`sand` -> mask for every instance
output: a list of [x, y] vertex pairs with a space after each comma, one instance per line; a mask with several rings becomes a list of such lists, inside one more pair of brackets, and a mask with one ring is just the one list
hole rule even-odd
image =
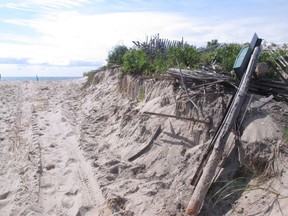
[[99, 210], [96, 206], [103, 205], [104, 200], [101, 195], [100, 189], [93, 175], [91, 166], [85, 159], [79, 149], [80, 127], [78, 123], [81, 122], [81, 113], [77, 111], [79, 107], [78, 93], [79, 87], [83, 80], [71, 81], [58, 81], [51, 82], [47, 81], [35, 82], [0, 82], [1, 94], [1, 150], [0, 211], [0, 215], [75, 215], [89, 207], [90, 215], [97, 215]]
[[[0, 215], [71, 215], [75, 216], [90, 215], [183, 215], [193, 189], [190, 181], [199, 163], [202, 153], [221, 120], [231, 95], [224, 89], [210, 96], [207, 90], [205, 99], [200, 101], [198, 105], [204, 109], [200, 116], [192, 106], [183, 99], [183, 94], [168, 81], [156, 82], [152, 80], [145, 81], [128, 77], [119, 80], [119, 72], [107, 71], [97, 75], [92, 86], [82, 90], [85, 79], [58, 81], [26, 81], [0, 82], [0, 195]], [[281, 215], [281, 211], [287, 212], [288, 178], [285, 166], [280, 166], [281, 176], [268, 180], [256, 189], [238, 193], [236, 198], [230, 198], [231, 204], [224, 203], [215, 207], [208, 200], [203, 208], [202, 215], [266, 215], [262, 206], [268, 206], [273, 215]], [[275, 142], [275, 146], [284, 145], [282, 139], [282, 128], [273, 116], [258, 111], [258, 115], [249, 112], [243, 124], [245, 128], [243, 135], [244, 150], [253, 151], [246, 146], [256, 146], [260, 142], [264, 152], [268, 152], [264, 159], [274, 150], [269, 143]], [[208, 116], [213, 117], [210, 125], [183, 120], [144, 115], [144, 111], [186, 116], [203, 119]], [[134, 156], [147, 146], [160, 124], [161, 133], [147, 150], [130, 160]], [[287, 163], [287, 153], [285, 149], [281, 153], [281, 161]], [[273, 184], [273, 192], [265, 190], [266, 185]], [[246, 185], [257, 184], [257, 179], [252, 178]], [[272, 103], [276, 114], [279, 104]], [[140, 92], [144, 92], [144, 98], [138, 96]]]

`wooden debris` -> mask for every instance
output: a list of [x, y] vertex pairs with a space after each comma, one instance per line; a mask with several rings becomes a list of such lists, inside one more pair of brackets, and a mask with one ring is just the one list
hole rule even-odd
[[[190, 89], [194, 89], [203, 87], [203, 84], [207, 85], [210, 83], [214, 83], [233, 86], [237, 89], [239, 84], [236, 80], [234, 80], [230, 77], [218, 74], [205, 71], [189, 70], [182, 70], [182, 74], [184, 79], [186, 83], [190, 84], [191, 83], [195, 83], [196, 80], [202, 84], [195, 86], [193, 86], [190, 88], [187, 86], [188, 91]], [[251, 85], [249, 85], [249, 91], [255, 93], [262, 95], [274, 95], [274, 99], [283, 100], [288, 102], [288, 84], [284, 82], [268, 80], [251, 80]], [[169, 75], [181, 81], [181, 77], [176, 69], [169, 69], [168, 72]]]
[[208, 124], [210, 124], [210, 121], [208, 121], [192, 118], [188, 117], [184, 117], [173, 115], [164, 114], [151, 112], [143, 112], [143, 114], [152, 115], [160, 116], [165, 117], [180, 119], [185, 120], [198, 122]]
[[286, 83], [277, 81], [264, 80], [258, 81], [252, 81], [250, 87], [249, 86], [250, 91], [263, 95], [273, 95], [275, 99], [283, 100], [288, 102], [288, 86]]
[[179, 70], [179, 73], [181, 78], [182, 84], [185, 89], [186, 94], [188, 98], [188, 99], [192, 104], [198, 111], [199, 113], [200, 111], [200, 109], [199, 108], [190, 97], [188, 92], [187, 88], [183, 75], [181, 68], [181, 67], [178, 61], [177, 62]]
[[[183, 70], [182, 68], [182, 72], [183, 76], [187, 82], [195, 82], [195, 80], [204, 81], [222, 81], [227, 83], [234, 82], [232, 78], [228, 76], [226, 76], [219, 74], [206, 71], [202, 71], [194, 70], [193, 71], [189, 70]], [[177, 69], [171, 68], [172, 69], [168, 69], [168, 74], [173, 77], [174, 77], [180, 80], [181, 78]]]
[[273, 99], [274, 97], [275, 96], [271, 95], [270, 96], [266, 98], [262, 101], [256, 105], [250, 108], [253, 109], [257, 109], [255, 110], [260, 109]]
[[233, 99], [232, 103], [229, 107], [228, 111], [221, 125], [213, 139], [210, 144], [213, 148], [208, 160], [207, 163], [203, 169], [203, 172], [196, 186], [186, 210], [186, 213], [190, 215], [197, 215], [199, 212], [202, 206], [207, 193], [210, 186], [216, 173], [216, 170], [219, 163], [220, 162], [224, 147], [233, 125], [237, 118], [247, 93], [249, 83], [252, 77], [253, 69], [254, 69], [261, 50], [259, 47], [256, 47], [253, 52], [247, 69], [242, 79], [238, 90]]
[[162, 132], [161, 125], [159, 125], [157, 129], [149, 142], [145, 147], [136, 154], [128, 159], [129, 162], [131, 162], [135, 160], [147, 152], [152, 148], [154, 140], [158, 139], [157, 138], [161, 133]]

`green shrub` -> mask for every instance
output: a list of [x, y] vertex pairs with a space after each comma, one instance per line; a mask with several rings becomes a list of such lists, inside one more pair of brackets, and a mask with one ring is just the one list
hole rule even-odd
[[123, 58], [123, 67], [124, 71], [132, 74], [136, 74], [140, 75], [145, 73], [149, 73], [149, 72], [151, 69], [151, 65], [149, 59], [145, 53], [145, 51], [132, 49], [126, 52]]
[[108, 66], [117, 65], [122, 65], [123, 63], [123, 57], [128, 50], [128, 48], [124, 45], [119, 45], [115, 47], [114, 47], [112, 51], [110, 51], [109, 55], [108, 53], [108, 58], [107, 63], [108, 61]]
[[199, 54], [196, 49], [195, 47], [188, 45], [184, 45], [183, 49], [181, 50], [183, 51], [182, 56], [183, 54], [181, 61], [187, 67], [193, 68], [194, 67], [199, 63], [200, 58]]
[[[169, 65], [166, 57], [162, 55], [158, 52], [155, 57], [152, 65], [151, 73], [155, 74], [156, 75], [161, 74], [167, 72], [167, 71], [169, 67]], [[150, 75], [149, 73], [148, 75]]]
[[216, 52], [213, 51], [209, 52], [201, 53], [200, 58], [200, 62], [204, 64], [204, 65], [208, 65], [209, 64], [213, 61], [215, 60], [216, 56]]
[[182, 48], [178, 47], [170, 47], [168, 50], [168, 54], [167, 58], [168, 60], [168, 64], [172, 67], [177, 66], [177, 61], [179, 61], [180, 63], [182, 56]]
[[169, 48], [168, 53], [168, 61], [170, 66], [177, 66], [177, 62], [178, 60], [180, 64], [184, 64], [185, 67], [189, 67], [192, 68], [199, 64], [200, 58], [200, 56], [195, 47], [186, 44], [182, 47], [173, 47]]
[[281, 72], [283, 69], [278, 66], [276, 60], [280, 58], [282, 56], [287, 56], [288, 54], [288, 50], [278, 48], [272, 53], [271, 53], [268, 51], [263, 51], [260, 56], [259, 61], [260, 62], [265, 62], [268, 64], [269, 68], [268, 72], [266, 76], [268, 78], [274, 80], [280, 80], [279, 76], [277, 73], [277, 72]]
[[212, 39], [212, 40], [207, 42], [207, 44], [206, 48], [209, 48], [219, 45], [218, 40], [216, 39]]
[[240, 44], [232, 43], [230, 44], [225, 45], [225, 47], [217, 48], [215, 51], [215, 53], [217, 61], [222, 68], [227, 72], [231, 72], [229, 71], [233, 70], [233, 66], [238, 54], [240, 51], [242, 47]]

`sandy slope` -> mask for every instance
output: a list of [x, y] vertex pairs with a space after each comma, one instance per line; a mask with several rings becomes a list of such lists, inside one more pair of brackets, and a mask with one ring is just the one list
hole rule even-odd
[[[105, 71], [97, 74], [91, 87], [81, 90], [84, 80], [24, 82], [0, 82], [0, 215], [57, 215], [79, 216], [99, 215], [103, 216], [114, 215], [136, 216], [167, 215], [183, 215], [193, 189], [190, 181], [198, 166], [207, 142], [211, 139], [226, 109], [231, 93], [220, 86], [205, 89], [205, 93], [195, 92], [193, 98], [201, 109], [200, 114], [185, 99], [183, 92], [169, 81], [144, 80], [127, 77], [119, 80], [119, 74], [114, 71]], [[206, 202], [200, 215], [265, 215], [270, 212], [274, 215], [281, 215], [281, 211], [287, 211], [288, 179], [286, 166], [288, 155], [287, 147], [278, 148], [282, 143], [282, 129], [276, 119], [266, 111], [249, 111], [243, 124], [245, 128], [242, 138], [244, 152], [259, 156], [259, 160], [268, 161], [271, 152], [278, 151], [282, 164], [276, 167], [282, 175], [260, 184], [253, 178], [243, 183], [243, 188], [253, 185], [258, 186], [250, 190], [234, 193], [222, 202], [212, 194], [208, 195]], [[209, 124], [197, 122], [143, 115], [145, 111], [185, 116], [209, 121]], [[276, 115], [280, 110], [288, 115], [288, 108], [273, 102], [268, 107]], [[160, 125], [162, 130], [151, 145], [147, 146]], [[139, 99], [140, 92], [145, 92], [145, 98]]]

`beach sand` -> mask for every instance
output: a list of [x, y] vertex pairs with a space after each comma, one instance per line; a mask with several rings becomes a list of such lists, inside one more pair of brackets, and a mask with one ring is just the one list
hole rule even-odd
[[[186, 103], [179, 103], [180, 92], [177, 96], [170, 82], [160, 82], [149, 81], [144, 86], [142, 81], [125, 78], [120, 81], [116, 72], [98, 73], [92, 86], [86, 89], [81, 89], [86, 80], [84, 79], [57, 81], [24, 81], [0, 82], [0, 215], [71, 215], [75, 216], [90, 215], [183, 215], [193, 190], [190, 181], [198, 165], [203, 151], [213, 132], [222, 118], [229, 97], [211, 97], [203, 110], [214, 117], [212, 125], [208, 126], [201, 123], [143, 115], [145, 111], [171, 114], [194, 115], [195, 109], [188, 112]], [[266, 206], [275, 215], [280, 215], [281, 211], [288, 212], [287, 201], [283, 197], [288, 194], [287, 183], [288, 178], [285, 166], [281, 166], [282, 175], [272, 182], [273, 186], [262, 185], [252, 191], [247, 191], [230, 200], [232, 204], [223, 204], [214, 209], [212, 203], [203, 207], [205, 215], [248, 215], [266, 211]], [[243, 142], [248, 144], [274, 141], [276, 146], [281, 144], [282, 130], [274, 121], [273, 117], [260, 115], [260, 118], [244, 121]], [[161, 133], [145, 152], [138, 154], [150, 141], [160, 124]], [[282, 153], [281, 161], [287, 163], [287, 155]], [[139, 98], [139, 92], [145, 91], [145, 98]], [[264, 196], [259, 202], [256, 200]]]
[[90, 215], [98, 215], [98, 205], [103, 205], [104, 200], [101, 195], [100, 189], [93, 175], [91, 166], [85, 159], [79, 149], [79, 145], [81, 114], [79, 110], [79, 88], [84, 80], [72, 80], [68, 81], [43, 81], [39, 82], [25, 81], [2, 82], [0, 86], [1, 90], [1, 111], [0, 115], [1, 123], [1, 147], [0, 203], [0, 215], [75, 215], [89, 207]]

